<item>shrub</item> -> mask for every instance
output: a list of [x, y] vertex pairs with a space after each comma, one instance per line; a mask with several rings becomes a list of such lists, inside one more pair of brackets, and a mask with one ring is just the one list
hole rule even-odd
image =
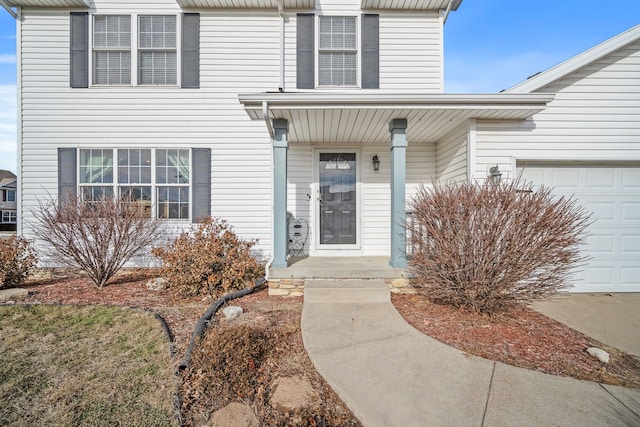
[[218, 218], [209, 218], [189, 232], [184, 232], [167, 247], [158, 247], [153, 249], [152, 253], [162, 260], [161, 274], [167, 281], [167, 286], [183, 297], [192, 297], [206, 295], [216, 297], [229, 291], [241, 289], [254, 280], [259, 276], [261, 268], [257, 261], [250, 253], [251, 248], [256, 244], [257, 240], [245, 241], [237, 236], [226, 221]]
[[20, 286], [24, 283], [29, 274], [29, 270], [37, 264], [37, 257], [34, 250], [31, 245], [30, 241], [22, 237], [16, 237], [12, 236], [6, 239], [0, 239], [0, 289]]
[[159, 220], [151, 218], [150, 214], [141, 204], [118, 198], [105, 198], [95, 201], [70, 198], [58, 203], [52, 201], [42, 204], [33, 212], [39, 226], [35, 231], [40, 239], [48, 243], [50, 247], [45, 251], [51, 260], [58, 264], [81, 269], [99, 287], [103, 287], [132, 257], [140, 253], [158, 238]]
[[542, 187], [534, 190], [532, 186], [517, 179], [495, 185], [490, 183], [462, 182], [443, 185], [436, 183], [430, 188], [421, 186], [411, 204], [418, 231], [413, 233], [411, 240], [415, 253], [409, 265], [414, 285], [434, 302], [448, 304], [478, 312], [492, 313], [506, 309], [517, 303], [526, 304], [548, 297], [570, 286], [569, 280], [574, 268], [586, 259], [580, 255], [579, 244], [583, 241], [590, 216], [571, 198], [555, 197], [550, 189]]

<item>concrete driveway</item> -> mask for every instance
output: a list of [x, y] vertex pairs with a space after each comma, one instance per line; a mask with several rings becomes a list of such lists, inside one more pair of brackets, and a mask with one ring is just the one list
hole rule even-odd
[[532, 308], [581, 332], [611, 346], [640, 358], [640, 293], [592, 294], [576, 294], [564, 293], [552, 300], [534, 304]]

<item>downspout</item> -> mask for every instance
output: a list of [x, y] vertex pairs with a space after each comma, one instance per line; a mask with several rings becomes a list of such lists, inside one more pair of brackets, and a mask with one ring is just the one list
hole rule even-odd
[[285, 90], [284, 70], [285, 66], [285, 39], [284, 41], [285, 33], [285, 26], [284, 13], [283, 0], [278, 0], [278, 10], [280, 21], [280, 73], [279, 92], [284, 92]]
[[11, 9], [11, 8], [7, 3], [5, 0], [0, 0], [0, 5], [15, 19], [17, 19], [17, 13]]
[[[269, 109], [268, 102], [262, 101], [263, 117], [269, 133], [271, 140], [273, 140], [274, 136], [274, 132], [273, 128], [272, 123], [269, 116]], [[266, 283], [269, 279], [269, 274], [270, 268], [274, 260], [274, 239], [272, 234], [271, 238], [271, 243], [270, 258], [265, 266], [265, 270], [264, 277]], [[271, 228], [273, 234], [274, 227], [273, 208], [273, 202], [274, 198], [273, 193], [273, 187], [271, 184], [271, 199], [272, 203], [271, 210], [272, 221]], [[271, 163], [272, 167], [270, 167], [271, 173], [270, 181], [273, 182], [273, 156], [272, 154]]]
[[447, 19], [452, 7], [453, 0], [449, 0], [449, 2], [446, 9], [443, 20], [443, 25], [446, 24]]

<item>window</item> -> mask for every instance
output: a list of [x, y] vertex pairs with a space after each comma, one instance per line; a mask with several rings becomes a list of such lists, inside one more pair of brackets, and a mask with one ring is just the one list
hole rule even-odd
[[320, 86], [357, 86], [357, 39], [356, 34], [357, 26], [356, 17], [320, 16], [319, 21], [319, 65], [318, 74]]
[[113, 85], [131, 85], [131, 20], [129, 16], [95, 16], [93, 30], [93, 61], [94, 75], [93, 80], [94, 84]]
[[138, 63], [139, 73], [138, 80], [140, 84], [171, 85], [177, 83], [177, 63], [176, 40], [176, 16], [140, 16], [139, 21], [138, 41], [139, 53]]
[[7, 190], [5, 191], [6, 197], [6, 201], [9, 202], [16, 202], [16, 191], [14, 190]]
[[15, 211], [2, 211], [2, 223], [16, 223], [17, 221], [17, 212]]
[[[117, 195], [141, 204], [153, 215], [165, 219], [189, 219], [190, 207], [189, 197], [191, 180], [190, 149], [80, 149], [79, 173], [80, 194], [84, 200], [96, 200], [102, 197], [111, 197]], [[114, 157], [118, 161], [114, 170]]]

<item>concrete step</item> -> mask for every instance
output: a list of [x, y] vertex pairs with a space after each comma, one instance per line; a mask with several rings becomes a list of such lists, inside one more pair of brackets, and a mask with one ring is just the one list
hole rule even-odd
[[305, 281], [304, 294], [305, 303], [310, 303], [319, 302], [324, 303], [328, 302], [335, 303], [372, 302], [390, 302], [390, 288], [384, 281], [379, 279], [369, 280], [340, 280], [318, 279]]

